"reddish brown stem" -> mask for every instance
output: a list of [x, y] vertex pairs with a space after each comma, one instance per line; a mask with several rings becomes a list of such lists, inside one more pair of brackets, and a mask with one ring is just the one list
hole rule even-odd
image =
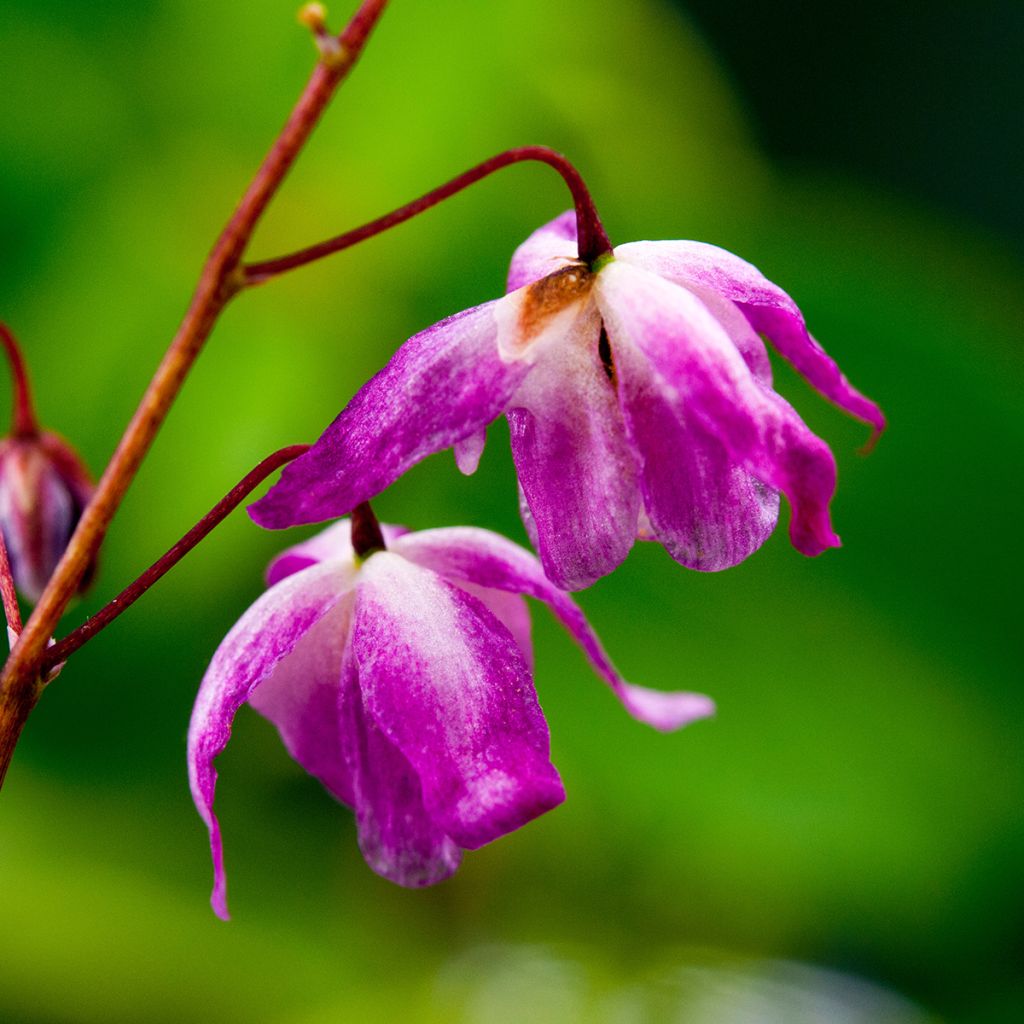
[[23, 355], [15, 337], [6, 324], [0, 323], [0, 337], [11, 368], [13, 397], [12, 402], [12, 434], [19, 437], [33, 437], [39, 434], [39, 426], [35, 411], [27, 369]]
[[247, 264], [244, 269], [245, 284], [259, 284], [287, 271], [298, 268], [353, 246], [413, 218], [499, 170], [518, 163], [530, 161], [546, 163], [562, 176], [572, 193], [577, 215], [578, 249], [580, 258], [589, 264], [613, 249], [601, 222], [588, 189], [580, 174], [567, 158], [546, 147], [528, 146], [506, 151], [487, 160], [419, 198], [373, 221], [318, 244], [279, 258]]
[[251, 471], [194, 526], [164, 554], [118, 595], [83, 624], [46, 651], [42, 666], [44, 674], [68, 657], [116, 619], [204, 539], [217, 526], [244, 501], [249, 494], [277, 469], [308, 451], [310, 445], [295, 445], [280, 450], [267, 457]]
[[110, 523], [224, 306], [243, 284], [239, 262], [257, 224], [341, 82], [353, 68], [388, 0], [365, 0], [339, 39], [339, 52], [319, 62], [297, 104], [214, 247], [204, 267], [189, 310], [104, 473], [63, 556], [0, 676], [0, 786], [26, 719], [40, 692], [40, 669], [48, 640], [98, 549]]

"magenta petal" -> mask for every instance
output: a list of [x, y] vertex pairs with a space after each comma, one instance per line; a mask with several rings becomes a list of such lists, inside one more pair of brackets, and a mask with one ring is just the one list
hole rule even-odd
[[[278, 554], [269, 564], [265, 574], [267, 585], [271, 586], [287, 576], [317, 563], [334, 560], [352, 565], [354, 553], [351, 543], [351, 522], [347, 518], [332, 524], [306, 540], [290, 547]], [[381, 523], [382, 532], [386, 545], [409, 531], [407, 527]]]
[[355, 506], [379, 493], [416, 462], [477, 432], [502, 412], [517, 384], [529, 368], [526, 361], [505, 362], [498, 351], [495, 310], [500, 300], [458, 314], [431, 327], [407, 341], [380, 373], [368, 381], [307, 453], [285, 467], [279, 480], [262, 499], [248, 507], [251, 516], [259, 525], [273, 529], [321, 521], [350, 512]]
[[225, 879], [220, 831], [213, 807], [217, 776], [213, 763], [229, 741], [234, 715], [300, 642], [307, 632], [335, 606], [352, 580], [334, 564], [328, 564], [311, 568], [288, 578], [262, 595], [241, 617], [218, 648], [201, 683], [189, 727], [187, 755], [191, 790], [198, 812], [209, 829], [215, 879], [211, 902], [218, 916], [227, 919]]
[[826, 444], [810, 432], [790, 406], [756, 380], [723, 327], [690, 291], [618, 259], [603, 270], [598, 279], [598, 301], [618, 360], [646, 360], [658, 393], [695, 427], [719, 439], [734, 460], [765, 483], [786, 493], [794, 510], [789, 533], [795, 548], [811, 556], [840, 543], [829, 521], [828, 504], [835, 489], [836, 465]]
[[551, 274], [578, 258], [576, 213], [570, 210], [534, 232], [518, 248], [512, 257], [506, 291], [512, 292]]
[[615, 569], [625, 559], [635, 539], [640, 502], [635, 458], [627, 441], [615, 387], [599, 355], [600, 323], [595, 314], [582, 316], [561, 344], [547, 346], [538, 356], [535, 368], [513, 396], [508, 415], [512, 449], [521, 491], [528, 508], [527, 524], [535, 536], [538, 552], [549, 579], [564, 590], [581, 590]]
[[431, 818], [424, 807], [419, 777], [409, 762], [387, 738], [364, 707], [355, 660], [350, 649], [344, 659], [340, 696], [337, 706], [346, 764], [353, 783], [355, 812], [360, 848], [367, 863], [376, 873], [400, 885], [413, 888], [436, 884], [453, 874], [461, 860], [461, 850]]
[[766, 335], [778, 351], [822, 395], [853, 416], [872, 425], [878, 433], [885, 428], [885, 417], [878, 406], [852, 386], [832, 359], [809, 333], [799, 308], [787, 293], [768, 280], [752, 265], [724, 249], [709, 244], [691, 241], [631, 242], [614, 250], [617, 257], [683, 286], [712, 291], [738, 304], [756, 330]]
[[397, 541], [393, 551], [432, 569], [446, 578], [459, 582], [466, 581], [483, 587], [523, 594], [545, 602], [562, 622], [582, 649], [596, 670], [635, 718], [664, 731], [675, 729], [713, 713], [714, 706], [710, 699], [699, 694], [655, 691], [625, 682], [617, 672], [582, 612], [570, 596], [553, 585], [534, 556], [511, 541], [489, 531], [468, 527], [455, 527], [410, 533]]
[[[650, 531], [677, 562], [700, 571], [720, 571], [744, 560], [764, 543], [776, 525], [779, 508], [779, 494], [738, 465], [721, 442], [696, 425], [685, 421], [671, 395], [666, 395], [644, 355], [627, 343], [615, 348], [620, 398], [630, 439], [641, 463], [641, 488]], [[734, 305], [718, 299], [732, 318], [730, 337], [749, 367], [771, 379], [764, 346]]]
[[473, 849], [517, 828], [564, 800], [562, 784], [549, 758], [549, 736], [524, 659], [511, 635], [475, 597], [389, 551], [368, 558], [360, 576], [351, 640], [366, 709], [388, 740], [407, 758], [419, 777], [425, 806], [432, 820], [460, 846]]

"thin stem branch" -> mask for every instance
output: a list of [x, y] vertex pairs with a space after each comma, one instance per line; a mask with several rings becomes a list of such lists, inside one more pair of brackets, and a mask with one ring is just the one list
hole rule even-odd
[[2, 531], [0, 531], [0, 597], [8, 628], [15, 637], [22, 632], [22, 623], [20, 609], [17, 598], [15, 585], [9, 559], [8, 549]]
[[249, 494], [277, 469], [308, 451], [310, 446], [303, 444], [284, 448], [270, 455], [252, 470], [174, 545], [119, 594], [84, 623], [53, 646], [48, 648], [42, 664], [44, 673], [67, 658], [115, 620], [190, 552], [217, 526], [246, 499]]
[[15, 337], [7, 325], [0, 323], [0, 339], [10, 365], [12, 380], [12, 434], [21, 437], [33, 437], [39, 434], [39, 424], [36, 416], [27, 369], [23, 355]]
[[319, 62], [285, 125], [215, 245], [203, 269], [193, 300], [179, 329], [98, 484], [94, 496], [84, 512], [66, 550], [0, 676], [0, 786], [4, 777], [23, 725], [39, 693], [40, 668], [50, 636], [97, 551], [114, 516], [213, 327], [228, 301], [243, 286], [239, 262], [258, 222], [318, 122], [339, 84], [345, 79], [356, 62], [386, 6], [388, 0], [365, 0], [341, 35], [339, 54]]
[[512, 149], [492, 157], [415, 200], [375, 220], [333, 238], [282, 257], [248, 264], [243, 268], [244, 283], [248, 285], [260, 284], [280, 274], [306, 265], [355, 245], [413, 218], [501, 169], [527, 161], [540, 162], [552, 167], [562, 176], [572, 193], [577, 215], [579, 257], [589, 264], [612, 249], [587, 187], [577, 169], [562, 155], [546, 147], [529, 146]]

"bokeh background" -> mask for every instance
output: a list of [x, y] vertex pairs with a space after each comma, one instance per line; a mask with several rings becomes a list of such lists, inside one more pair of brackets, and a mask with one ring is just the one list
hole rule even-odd
[[[783, 528], [747, 563], [723, 575], [692, 574], [649, 545], [580, 599], [626, 675], [651, 686], [701, 689], [718, 699], [719, 717], [667, 738], [627, 719], [544, 609], [536, 608], [537, 683], [570, 799], [559, 810], [468, 858], [456, 878], [429, 892], [403, 892], [368, 872], [356, 848], [352, 820], [289, 760], [266, 722], [243, 711], [222, 764], [220, 798], [235, 920], [223, 925], [208, 910], [208, 843], [187, 794], [183, 743], [195, 687], [218, 640], [258, 593], [265, 561], [292, 537], [264, 534], [239, 514], [69, 666], [33, 715], [0, 801], [0, 1021], [22, 1024], [395, 1021], [741, 1024], [995, 1022], [1024, 1020], [1020, 664], [1021, 377], [1020, 4], [824, 5], [743, 2], [397, 0], [258, 235], [255, 254], [271, 256], [370, 219], [506, 146], [541, 141], [570, 153], [588, 177], [613, 239], [704, 238], [743, 254], [791, 292], [847, 374], [886, 408], [892, 429], [869, 459], [856, 454], [867, 435], [780, 365], [779, 387], [835, 450], [842, 474], [833, 514], [846, 546], [812, 561], [791, 550]], [[0, 7], [0, 313], [24, 340], [46, 422], [71, 437], [97, 471], [110, 453], [185, 306], [204, 254], [304, 82], [312, 52], [289, 0], [100, 2], [5, 0]], [[544, 167], [512, 169], [393, 233], [243, 298], [225, 316], [112, 529], [95, 591], [68, 614], [68, 629], [143, 569], [268, 450], [313, 437], [403, 338], [444, 315], [498, 294], [512, 247], [569, 203], [560, 182]], [[464, 480], [445, 453], [420, 466], [378, 502], [382, 517], [419, 528], [464, 521], [522, 536], [504, 427], [495, 427], [478, 476]]]

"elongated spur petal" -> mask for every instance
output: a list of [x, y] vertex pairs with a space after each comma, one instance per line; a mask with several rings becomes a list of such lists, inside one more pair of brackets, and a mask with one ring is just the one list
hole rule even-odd
[[521, 244], [512, 257], [506, 291], [511, 292], [545, 277], [578, 259], [576, 213], [570, 209], [533, 233]]
[[884, 429], [886, 420], [880, 408], [851, 385], [833, 360], [809, 333], [799, 308], [786, 292], [768, 280], [752, 265], [724, 249], [705, 243], [690, 241], [631, 242], [615, 250], [616, 257], [680, 285], [714, 292], [738, 304], [756, 330], [766, 335], [779, 352], [820, 394], [851, 415], [873, 426], [877, 434]]
[[583, 650], [588, 659], [633, 717], [663, 731], [671, 731], [714, 713], [714, 703], [703, 695], [684, 692], [661, 692], [628, 683], [619, 675], [582, 611], [569, 596], [551, 583], [537, 559], [529, 552], [505, 538], [485, 530], [469, 527], [452, 527], [409, 534], [396, 541], [393, 552], [432, 570], [447, 579], [530, 596], [547, 604]]
[[436, 884], [453, 874], [461, 860], [461, 850], [430, 817], [424, 806], [419, 777], [409, 762], [388, 739], [364, 707], [355, 659], [349, 649], [344, 656], [338, 713], [345, 760], [353, 787], [353, 797], [360, 848], [367, 863], [376, 873], [402, 886], [414, 888]]
[[528, 367], [527, 362], [503, 360], [497, 342], [496, 308], [503, 299], [454, 315], [406, 341], [383, 370], [368, 381], [307, 453], [285, 467], [279, 480], [262, 499], [248, 507], [251, 517], [261, 526], [276, 529], [329, 519], [350, 512], [355, 506], [379, 493], [416, 462], [473, 434], [499, 415]]
[[373, 555], [364, 565], [358, 586], [351, 641], [366, 709], [388, 740], [407, 758], [419, 777], [425, 806], [432, 820], [462, 848], [476, 848], [517, 828], [560, 803], [565, 798], [561, 782], [549, 758], [549, 736], [524, 659], [511, 635], [477, 599], [433, 573], [389, 551]]
[[[354, 552], [351, 542], [351, 521], [343, 518], [308, 539], [282, 551], [269, 564], [265, 574], [267, 585], [272, 586], [282, 579], [314, 564], [326, 561], [336, 561], [353, 564]], [[389, 544], [398, 537], [408, 532], [407, 527], [386, 524], [380, 524], [385, 543]]]
[[757, 381], [723, 327], [690, 291], [617, 259], [599, 275], [597, 298], [618, 359], [645, 359], [656, 390], [685, 422], [718, 439], [736, 462], [766, 484], [785, 492], [794, 510], [789, 533], [795, 548], [811, 556], [840, 543], [829, 521], [828, 504], [835, 489], [836, 465], [826, 444], [809, 431], [789, 404]]
[[535, 368], [513, 396], [508, 415], [513, 457], [541, 560], [551, 581], [565, 590], [581, 590], [615, 569], [624, 559], [635, 541], [640, 503], [635, 457], [627, 439], [613, 381], [614, 369], [601, 358], [601, 324], [595, 312], [579, 319], [571, 332], [559, 345], [549, 345], [538, 356]]
[[286, 580], [263, 594], [242, 616], [218, 648], [203, 679], [192, 714], [188, 737], [188, 763], [191, 790], [198, 812], [209, 829], [215, 879], [211, 902], [218, 916], [227, 919], [225, 875], [220, 830], [213, 808], [217, 776], [213, 763], [229, 741], [234, 715], [242, 704], [251, 699], [254, 692], [294, 650], [306, 634], [337, 604], [352, 580], [334, 564], [313, 567]]

